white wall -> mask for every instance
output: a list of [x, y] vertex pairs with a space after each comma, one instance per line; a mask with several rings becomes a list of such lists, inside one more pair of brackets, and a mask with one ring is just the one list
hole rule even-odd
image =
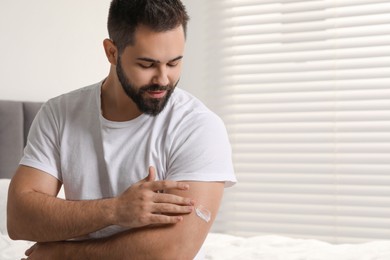
[[[102, 42], [107, 36], [106, 22], [110, 0], [82, 0], [58, 0], [54, 1], [46, 0], [13, 0], [11, 1], [0, 1], [0, 33], [1, 37], [0, 46], [1, 51], [0, 68], [0, 99], [42, 101], [69, 91], [97, 82], [105, 77], [108, 72], [109, 65], [105, 58]], [[204, 86], [204, 74], [202, 64], [202, 29], [196, 25], [200, 24], [202, 8], [201, 1], [186, 0], [185, 3], [192, 18], [190, 25], [185, 58], [185, 65], [181, 82], [181, 86], [202, 99], [206, 96], [203, 94]]]
[[188, 32], [186, 45], [186, 49], [183, 72], [181, 82], [181, 87], [192, 93], [207, 104], [211, 101], [208, 94], [207, 83], [207, 67], [205, 63], [207, 59], [206, 54], [206, 42], [207, 36], [206, 32], [207, 24], [207, 20], [205, 16], [207, 7], [206, 0], [181, 0], [185, 4], [190, 17], [190, 21], [188, 25]]

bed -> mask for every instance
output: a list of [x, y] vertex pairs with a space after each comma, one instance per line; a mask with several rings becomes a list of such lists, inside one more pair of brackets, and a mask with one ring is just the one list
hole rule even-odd
[[[205, 242], [204, 247], [206, 255], [206, 259], [220, 259], [226, 260], [230, 259], [259, 260], [390, 260], [390, 241], [376, 241], [359, 244], [347, 244], [335, 245], [316, 240], [302, 239], [281, 236], [271, 235], [248, 237], [242, 237], [225, 234], [215, 233], [210, 233]], [[0, 101], [0, 220], [0, 260], [10, 260], [21, 259], [24, 255], [25, 250], [29, 248], [33, 243], [26, 241], [13, 241], [8, 237], [6, 227], [6, 204], [8, 187], [11, 177], [17, 166], [25, 144], [28, 131], [32, 121], [36, 113], [40, 107], [41, 103], [32, 102]]]

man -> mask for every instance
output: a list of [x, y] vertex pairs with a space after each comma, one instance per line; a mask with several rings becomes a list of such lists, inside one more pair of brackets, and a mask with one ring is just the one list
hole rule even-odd
[[[10, 186], [8, 205], [8, 229], [11, 238], [29, 240], [39, 242], [25, 252], [29, 259], [186, 259], [201, 258], [200, 248], [217, 214], [224, 187], [235, 182], [227, 134], [222, 121], [196, 99], [181, 89], [176, 89], [181, 71], [188, 17], [184, 7], [179, 0], [113, 0], [110, 7], [108, 25], [110, 39], [104, 40], [104, 47], [107, 58], [111, 65], [108, 77], [99, 83], [71, 92], [50, 100], [42, 107], [31, 128], [24, 155]], [[55, 198], [63, 184], [66, 200]]]

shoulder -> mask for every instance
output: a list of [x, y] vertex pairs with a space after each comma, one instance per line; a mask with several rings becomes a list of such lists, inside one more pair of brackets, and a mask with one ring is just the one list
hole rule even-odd
[[180, 88], [176, 88], [173, 94], [172, 95], [170, 105], [174, 107], [175, 108], [194, 109], [200, 111], [208, 110], [208, 108], [197, 98], [188, 92]]
[[194, 137], [198, 137], [203, 139], [207, 137], [207, 139], [213, 138], [213, 136], [226, 136], [227, 131], [223, 121], [219, 116], [208, 108], [198, 99], [182, 89], [176, 89], [170, 100], [169, 104], [167, 106], [163, 116], [161, 119], [168, 128], [175, 134], [175, 138], [181, 137], [188, 141], [190, 136]]
[[64, 114], [78, 114], [83, 111], [92, 109], [96, 109], [96, 105], [100, 94], [100, 90], [101, 82], [95, 84], [80, 88], [72, 91], [53, 98], [49, 100], [44, 104], [43, 109], [56, 115]]
[[64, 122], [71, 120], [73, 121], [78, 118], [86, 118], [86, 115], [90, 115], [99, 111], [98, 101], [100, 90], [99, 92], [99, 87], [101, 83], [97, 83], [92, 85], [75, 90], [50, 99], [43, 105], [41, 109], [37, 115], [36, 120], [42, 125], [47, 125], [48, 122], [54, 126], [59, 127], [63, 126]]
[[190, 123], [199, 122], [209, 122], [209, 121], [213, 122], [222, 123], [222, 121], [219, 116], [212, 111], [201, 101], [195, 97], [191, 94], [182, 89], [178, 88], [172, 95], [167, 112], [172, 114], [175, 118], [180, 119], [181, 122], [186, 121]]
[[92, 101], [90, 100], [94, 100], [96, 99], [100, 89], [101, 83], [98, 83], [91, 85], [77, 89], [72, 91], [53, 98], [46, 103], [50, 106], [66, 106], [80, 104], [89, 104], [87, 103]]

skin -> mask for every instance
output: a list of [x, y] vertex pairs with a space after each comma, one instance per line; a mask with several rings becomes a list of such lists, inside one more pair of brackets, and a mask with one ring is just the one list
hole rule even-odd
[[[7, 214], [9, 234], [11, 238], [29, 240], [39, 242], [25, 252], [28, 259], [172, 259], [193, 259], [204, 241], [217, 213], [225, 184], [218, 182], [195, 182], [155, 181], [155, 169], [150, 167], [148, 177], [129, 188], [123, 193], [114, 198], [85, 201], [71, 201], [55, 198], [62, 184], [49, 174], [30, 167], [20, 166], [10, 184]], [[120, 54], [124, 73], [134, 86], [139, 87], [151, 84], [157, 84], [163, 86], [170, 84], [174, 85], [179, 80], [185, 41], [183, 30], [181, 26], [170, 31], [157, 33], [144, 26], [140, 26], [136, 31], [134, 46], [129, 46]], [[133, 119], [142, 114], [136, 105], [125, 93], [117, 77], [116, 68], [119, 53], [112, 41], [105, 39], [104, 46], [107, 58], [111, 65], [109, 74], [102, 87], [102, 112], [104, 117], [113, 121], [125, 121]], [[81, 237], [110, 225], [119, 225], [132, 229], [107, 238], [81, 241], [64, 241]], [[212, 217], [210, 222], [206, 222], [195, 214], [194, 209], [197, 205], [202, 205], [210, 211]], [[145, 93], [145, 98], [157, 98], [161, 93]]]

